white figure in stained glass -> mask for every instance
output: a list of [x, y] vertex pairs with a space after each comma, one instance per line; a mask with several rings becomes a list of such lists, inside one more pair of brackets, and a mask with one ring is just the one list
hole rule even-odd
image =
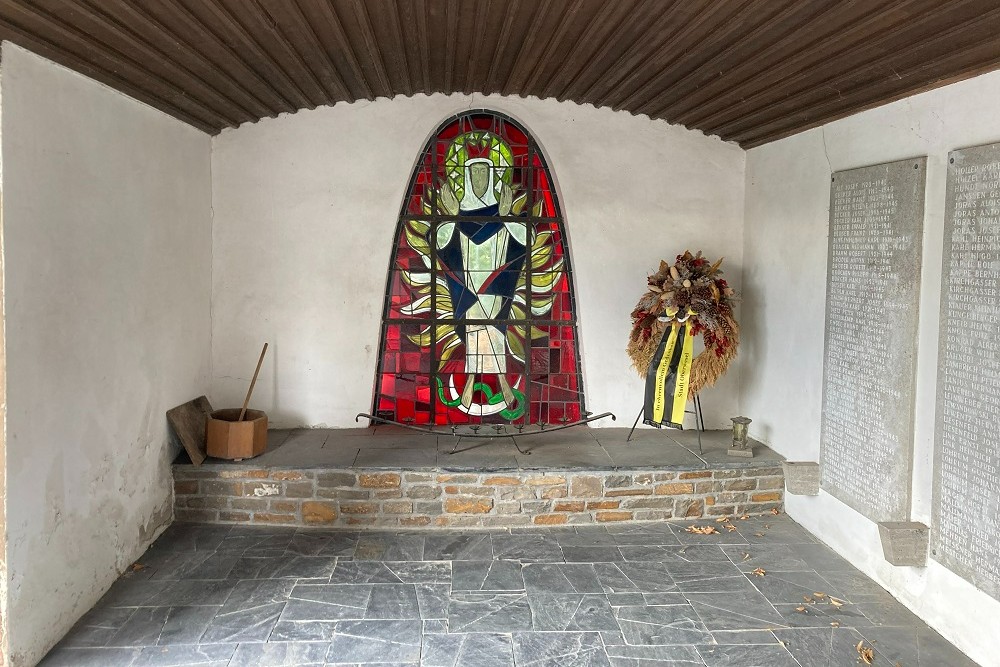
[[[468, 376], [495, 375], [506, 403], [513, 404], [515, 397], [507, 377], [507, 350], [505, 321], [509, 319], [519, 276], [524, 265], [527, 228], [523, 222], [503, 222], [495, 218], [510, 215], [513, 201], [513, 189], [496, 175], [509, 167], [498, 152], [498, 164], [487, 158], [470, 158], [465, 161], [462, 178], [462, 199], [460, 203], [447, 182], [441, 189], [442, 207], [447, 213], [460, 215], [463, 219], [439, 225], [436, 239], [437, 255], [444, 268], [455, 319], [489, 321], [460, 324], [455, 328], [465, 344], [465, 371]], [[462, 393], [462, 406], [468, 410], [472, 407], [475, 383], [469, 380]], [[466, 217], [483, 217], [484, 221], [467, 220]]]

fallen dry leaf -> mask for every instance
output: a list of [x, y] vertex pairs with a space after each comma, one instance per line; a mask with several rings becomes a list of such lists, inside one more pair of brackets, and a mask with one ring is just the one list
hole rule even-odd
[[751, 517], [748, 515], [742, 515], [740, 518], [740, 520], [747, 520]]
[[145, 565], [137, 562], [138, 563], [134, 563], [131, 567], [132, 571], [137, 572], [147, 569], [148, 566]]
[[737, 530], [735, 526], [731, 524], [727, 524], [726, 526], [725, 524], [726, 529], [730, 532], [734, 532]]
[[748, 553], [743, 553], [742, 558], [743, 561], [749, 560], [751, 557], [752, 556]]
[[844, 602], [838, 599], [831, 597], [830, 598], [830, 602], [833, 606], [838, 608], [843, 606]]
[[840, 627], [840, 623], [835, 621], [833, 622], [831, 622], [830, 625], [835, 628]]
[[813, 603], [814, 601], [812, 597], [810, 596], [803, 596], [804, 601], [808, 603]]
[[806, 607], [802, 606], [798, 606], [800, 607], [796, 607], [796, 611], [802, 613], [806, 613]]
[[703, 526], [691, 525], [686, 528], [686, 532], [704, 535], [717, 534], [718, 530], [712, 526]]
[[716, 523], [721, 523], [729, 521], [729, 517], [727, 517], [723, 516], [716, 519]]
[[822, 599], [826, 597], [826, 594], [822, 592], [814, 592], [813, 596], [818, 599]]
[[751, 572], [756, 576], [762, 577], [765, 576], [766, 572], [763, 568], [757, 568]]
[[780, 515], [781, 512], [776, 508], [774, 508], [769, 512], [774, 515]]
[[760, 532], [756, 532], [758, 533], [754, 533], [754, 536], [759, 537], [764, 537], [764, 534]]
[[873, 664], [874, 658], [874, 653], [872, 648], [864, 646], [864, 639], [857, 644], [856, 649], [860, 658], [864, 663], [869, 665]]

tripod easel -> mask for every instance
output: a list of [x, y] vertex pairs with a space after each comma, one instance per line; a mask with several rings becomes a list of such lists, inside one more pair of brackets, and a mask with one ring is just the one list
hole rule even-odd
[[[699, 454], [703, 454], [701, 433], [705, 431], [704, 418], [699, 394], [696, 394], [692, 400], [694, 410], [685, 410], [685, 414], [691, 414], [695, 415], [696, 424], [695, 428], [698, 435]], [[642, 416], [644, 411], [644, 407], [639, 411], [627, 438], [626, 442], [630, 442], [638, 423]]]

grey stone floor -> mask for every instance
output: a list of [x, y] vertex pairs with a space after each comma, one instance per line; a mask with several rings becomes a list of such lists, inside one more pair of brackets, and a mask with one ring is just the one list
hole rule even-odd
[[[432, 469], [490, 471], [545, 469], [571, 470], [586, 469], [705, 469], [724, 465], [729, 468], [763, 466], [781, 461], [782, 457], [760, 443], [754, 442], [754, 457], [745, 459], [726, 455], [731, 442], [731, 431], [707, 431], [702, 434], [702, 447], [699, 451], [697, 432], [662, 429], [638, 429], [630, 442], [626, 442], [630, 428], [608, 428], [596, 429], [580, 426], [553, 432], [527, 432], [522, 436], [514, 433], [521, 448], [532, 453], [520, 453], [511, 440], [503, 438], [488, 439], [464, 437], [459, 441], [450, 435], [431, 435], [391, 426], [383, 426], [373, 429], [302, 429], [269, 431], [267, 452], [253, 459], [236, 462], [209, 458], [206, 464], [252, 466], [256, 467]], [[190, 462], [184, 453], [177, 463]]]
[[142, 567], [125, 574], [41, 664], [45, 665], [266, 667], [381, 664], [469, 667], [659, 666], [820, 667], [860, 664], [857, 644], [874, 649], [874, 665], [961, 667], [974, 664], [867, 578], [784, 515], [761, 520], [734, 520], [734, 532], [717, 523], [699, 522], [719, 528], [717, 535], [691, 534], [682, 522], [480, 532], [347, 532], [178, 524], [171, 526], [139, 561]]

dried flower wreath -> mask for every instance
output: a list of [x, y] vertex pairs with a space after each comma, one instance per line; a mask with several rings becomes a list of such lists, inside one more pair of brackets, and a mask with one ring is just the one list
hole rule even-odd
[[677, 313], [692, 312], [693, 335], [702, 335], [705, 348], [692, 362], [690, 386], [690, 396], [697, 395], [703, 388], [712, 386], [725, 372], [736, 355], [739, 341], [739, 326], [734, 317], [733, 308], [737, 298], [734, 291], [721, 276], [722, 259], [710, 264], [700, 251], [693, 256], [689, 250], [678, 256], [672, 266], [661, 260], [658, 272], [647, 278], [648, 290], [641, 298], [632, 312], [632, 325], [627, 350], [635, 368], [644, 377], [668, 322], [660, 322], [659, 317], [672, 317]]

